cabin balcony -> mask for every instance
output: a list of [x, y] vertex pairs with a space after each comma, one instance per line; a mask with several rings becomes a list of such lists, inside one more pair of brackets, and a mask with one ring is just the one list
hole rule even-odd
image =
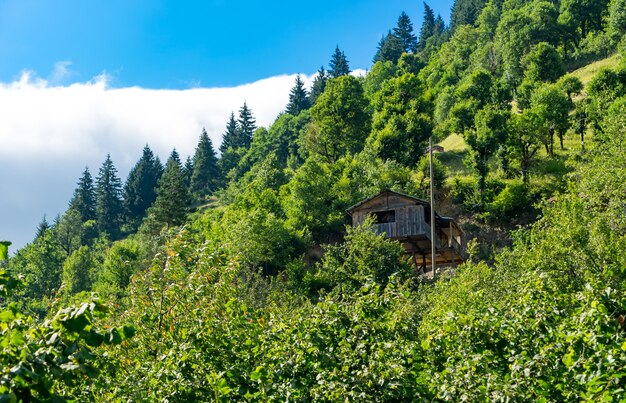
[[[423, 221], [413, 222], [394, 222], [378, 223], [373, 225], [374, 231], [378, 234], [384, 234], [386, 238], [397, 240], [404, 242], [409, 241], [414, 242], [425, 250], [429, 250], [431, 239], [431, 226], [427, 223]], [[435, 246], [438, 251], [448, 250], [453, 251], [460, 256], [464, 255], [464, 249], [461, 244], [460, 233], [457, 237], [453, 232], [453, 236], [449, 236], [449, 229], [445, 229], [437, 228], [435, 236]]]

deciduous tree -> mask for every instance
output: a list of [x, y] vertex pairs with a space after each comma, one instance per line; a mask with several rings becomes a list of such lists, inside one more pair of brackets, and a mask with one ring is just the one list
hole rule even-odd
[[357, 152], [361, 150], [370, 127], [370, 117], [367, 111], [367, 101], [364, 96], [362, 87], [358, 80], [351, 76], [342, 76], [329, 82], [327, 87], [311, 111], [312, 121], [307, 134], [306, 143], [309, 150], [321, 156], [331, 163], [348, 152]]

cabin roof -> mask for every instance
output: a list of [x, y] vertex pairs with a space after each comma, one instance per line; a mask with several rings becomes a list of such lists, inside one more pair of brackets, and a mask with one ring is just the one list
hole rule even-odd
[[386, 189], [379, 193], [365, 199], [352, 206], [346, 210], [348, 214], [352, 215], [353, 212], [363, 205], [377, 198], [393, 194], [404, 198], [409, 199], [417, 204], [429, 205], [430, 204], [426, 201], [418, 198], [399, 192]]

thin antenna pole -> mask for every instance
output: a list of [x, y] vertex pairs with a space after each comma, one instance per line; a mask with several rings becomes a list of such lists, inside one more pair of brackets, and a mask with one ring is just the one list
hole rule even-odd
[[430, 209], [431, 215], [430, 219], [431, 223], [431, 263], [433, 275], [434, 280], [436, 276], [436, 253], [435, 230], [435, 216], [434, 193], [434, 189], [433, 158], [433, 154], [432, 135], [429, 139], [429, 160], [430, 182], [430, 203], [431, 207]]

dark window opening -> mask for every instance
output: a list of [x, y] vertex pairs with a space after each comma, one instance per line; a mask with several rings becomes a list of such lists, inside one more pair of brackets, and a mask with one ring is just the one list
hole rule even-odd
[[391, 223], [395, 223], [395, 210], [387, 210], [389, 211], [373, 212], [372, 215], [374, 219], [375, 224]]

